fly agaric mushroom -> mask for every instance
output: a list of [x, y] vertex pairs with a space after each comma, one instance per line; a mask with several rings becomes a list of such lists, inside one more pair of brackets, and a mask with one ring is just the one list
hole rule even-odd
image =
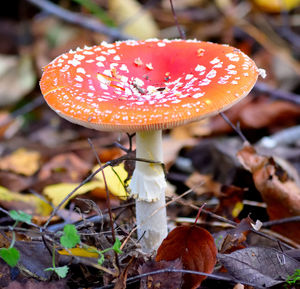
[[[136, 132], [136, 157], [163, 163], [162, 144], [162, 130], [171, 128], [214, 115], [230, 107], [247, 95], [254, 85], [260, 72], [252, 60], [239, 50], [229, 46], [191, 40], [166, 40], [150, 39], [143, 41], [130, 40], [111, 44], [103, 43], [99, 46], [87, 47], [66, 53], [58, 57], [45, 67], [40, 84], [43, 95], [49, 106], [62, 117], [74, 123], [98, 130], [107, 131]], [[138, 233], [144, 251], [148, 252], [157, 249], [163, 239], [167, 234], [167, 225], [165, 203], [166, 182], [162, 166], [156, 163], [149, 163], [137, 161], [130, 185], [131, 194], [136, 200], [136, 210]]]

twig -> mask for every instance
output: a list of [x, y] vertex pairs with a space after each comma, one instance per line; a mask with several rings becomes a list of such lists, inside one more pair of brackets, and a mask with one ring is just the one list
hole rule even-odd
[[186, 39], [186, 37], [185, 33], [179, 23], [178, 20], [175, 9], [174, 8], [173, 2], [174, 1], [170, 0], [170, 3], [172, 12], [174, 19], [175, 22], [179, 33], [181, 39]]
[[[107, 183], [106, 178], [104, 172], [104, 170], [101, 171], [104, 182], [106, 193], [106, 202], [108, 210], [109, 217], [111, 230], [113, 243], [115, 243], [116, 239], [113, 220], [111, 207], [110, 202], [110, 197]], [[102, 165], [101, 161], [90, 138], [88, 138], [88, 141], [90, 145], [95, 156], [99, 166], [101, 167]], [[119, 262], [118, 253], [114, 251], [115, 259], [118, 269], [120, 273], [120, 266]]]
[[80, 26], [88, 29], [111, 37], [115, 39], [125, 40], [133, 37], [131, 37], [124, 34], [115, 28], [108, 27], [102, 24], [96, 19], [91, 16], [84, 16], [78, 13], [72, 12], [58, 6], [52, 3], [47, 0], [27, 0], [27, 1], [43, 10], [48, 13], [56, 16], [66, 21]]
[[[167, 207], [169, 205], [174, 202], [175, 202], [179, 199], [188, 194], [192, 192], [192, 189], [190, 189], [188, 190], [182, 194], [178, 196], [170, 201], [166, 203], [164, 207]], [[134, 227], [127, 236], [125, 240], [123, 242], [120, 248], [122, 250], [128, 241], [129, 239], [132, 235], [138, 228], [139, 227]], [[163, 208], [163, 207], [161, 207], [152, 212], [152, 213], [149, 217], [149, 218], [156, 214], [157, 212]], [[144, 223], [140, 224], [141, 225]]]
[[[235, 222], [227, 219], [214, 213], [204, 209], [202, 209], [202, 211], [203, 213], [208, 215], [211, 217], [223, 222], [227, 223], [236, 227], [238, 224]], [[278, 243], [279, 242], [284, 246], [289, 249], [294, 249], [293, 247], [287, 244], [282, 242], [276, 238], [275, 238], [264, 233], [256, 230], [254, 229], [250, 229], [250, 231], [259, 235], [263, 237]], [[192, 204], [187, 204], [184, 200], [180, 199], [182, 200], [178, 200], [179, 203], [185, 205], [186, 205], [194, 209], [199, 210], [199, 207]]]
[[47, 221], [41, 229], [41, 230], [45, 230], [48, 226], [51, 221], [58, 211], [67, 200], [71, 198], [76, 191], [81, 187], [88, 182], [96, 175], [107, 167], [110, 166], [115, 166], [119, 164], [124, 161], [128, 160], [137, 161], [161, 165], [165, 172], [165, 167], [163, 163], [156, 161], [149, 160], [142, 158], [133, 158], [127, 155], [125, 155], [118, 158], [108, 162], [103, 165], [95, 171], [92, 173], [77, 186], [66, 196], [52, 212]]
[[257, 82], [253, 88], [254, 91], [257, 91], [262, 93], [266, 93], [275, 98], [286, 100], [297, 104], [300, 105], [300, 95], [289, 92], [275, 88], [274, 88], [267, 84], [262, 82]]
[[243, 142], [248, 142], [247, 138], [245, 137], [240, 128], [239, 125], [235, 126], [223, 112], [220, 112], [220, 114], [226, 123], [239, 135]]
[[0, 127], [2, 127], [8, 124], [12, 119], [25, 114], [32, 111], [46, 102], [44, 100], [42, 97], [38, 97], [26, 104], [22, 107], [16, 110], [11, 113], [0, 122]]
[[[210, 274], [202, 272], [189, 270], [179, 269], [166, 268], [166, 269], [159, 270], [142, 274], [128, 278], [127, 277], [126, 283], [127, 283], [139, 280], [142, 278], [153, 275], [167, 273], [176, 273], [191, 274], [196, 275], [205, 276], [209, 277], [213, 279], [231, 282], [241, 283], [247, 285], [252, 286], [256, 288], [264, 288], [266, 287], [261, 287], [256, 284], [239, 280], [238, 280], [231, 276], [229, 277], [224, 276], [216, 274]], [[112, 288], [116, 285], [114, 284], [104, 286], [95, 288], [96, 289], [107, 289]]]
[[265, 222], [264, 221], [262, 226], [264, 227], [268, 227], [276, 225], [279, 225], [292, 222], [300, 222], [300, 216], [292, 216], [294, 217], [290, 217], [274, 220]]

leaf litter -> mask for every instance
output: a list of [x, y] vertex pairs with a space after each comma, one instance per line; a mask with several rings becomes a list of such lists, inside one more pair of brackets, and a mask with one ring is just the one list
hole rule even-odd
[[[289, 128], [294, 128], [299, 122], [299, 91], [296, 56], [296, 37], [286, 38], [289, 27], [283, 26], [278, 14], [268, 14], [269, 24], [262, 20], [269, 11], [250, 5], [247, 12], [242, 4], [229, 1], [204, 1], [186, 0], [174, 1], [179, 23], [183, 24], [189, 38], [231, 43], [253, 57], [259, 66], [268, 69], [268, 77], [263, 84], [277, 89], [263, 91], [260, 83], [252, 94], [226, 113], [233, 123], [239, 122], [242, 131], [252, 143], [258, 142], [259, 146], [244, 145], [234, 137], [232, 129], [219, 117], [165, 132], [165, 142], [167, 177], [174, 189], [168, 196], [169, 234], [161, 246], [156, 257], [142, 254], [134, 230], [134, 203], [126, 198], [126, 182], [134, 167], [134, 152], [121, 152], [112, 143], [119, 139], [116, 134], [100, 133], [77, 127], [57, 118], [44, 107], [36, 107], [22, 116], [19, 123], [13, 112], [36, 97], [39, 92], [35, 87], [41, 68], [60, 53], [78, 46], [93, 45], [110, 38], [104, 34], [97, 34], [46, 15], [31, 18], [29, 31], [33, 36], [30, 41], [22, 43], [11, 37], [0, 43], [2, 69], [0, 82], [2, 113], [8, 122], [0, 126], [0, 241], [2, 252], [19, 252], [20, 258], [11, 253], [13, 265], [17, 261], [16, 268], [11, 269], [0, 257], [0, 288], [7, 288], [109, 288], [195, 288], [201, 284], [205, 288], [231, 288], [243, 284], [250, 284], [254, 287], [289, 286], [284, 280], [294, 280], [297, 287], [299, 265], [299, 167], [299, 137], [296, 132], [286, 135], [271, 150], [267, 145], [263, 151], [260, 141], [266, 137], [270, 138]], [[161, 7], [154, 3], [148, 6], [137, 1], [122, 1], [113, 1], [136, 9], [122, 15], [125, 10], [103, 5], [104, 1], [98, 1], [110, 18], [114, 18], [122, 30], [138, 38], [147, 38], [146, 32], [162, 38], [178, 37], [168, 0]], [[112, 162], [113, 166], [103, 170], [108, 189], [100, 172], [92, 179], [88, 179], [97, 164], [95, 156], [86, 139], [92, 138], [97, 153], [103, 163]], [[71, 233], [71, 239], [80, 236], [80, 241], [73, 242], [69, 249], [63, 245], [64, 227], [71, 222], [77, 233]], [[11, 29], [9, 35], [16, 35], [16, 26], [24, 26], [24, 18], [10, 16], [10, 23], [3, 19], [4, 29]], [[53, 268], [53, 247], [56, 269], [69, 266], [66, 278], [59, 280], [53, 271], [44, 271], [45, 268]], [[191, 225], [195, 213], [204, 202], [207, 208], [200, 218], [201, 226]], [[74, 2], [68, 7], [80, 15], [93, 12]], [[57, 207], [68, 194], [82, 183], [80, 194], [68, 199], [62, 207]], [[131, 147], [132, 137], [121, 136], [119, 141], [126, 149]], [[215, 258], [206, 254], [215, 242], [218, 248], [217, 265]], [[209, 271], [211, 278], [184, 273], [187, 268], [201, 274]], [[278, 49], [278, 36], [290, 44], [282, 50]], [[290, 10], [287, 15], [291, 20], [298, 16], [298, 10]], [[230, 19], [226, 11], [239, 10], [235, 17]], [[11, 3], [12, 11], [19, 11], [16, 3]], [[107, 250], [116, 245], [114, 238], [121, 241], [113, 250]], [[120, 157], [129, 156], [124, 166]], [[23, 31], [19, 31], [23, 38], [29, 36]], [[269, 230], [264, 229], [268, 222], [272, 225]], [[105, 250], [100, 262], [99, 252]], [[32, 217], [30, 223], [26, 217], [28, 213]], [[239, 14], [247, 21], [242, 24]], [[160, 269], [160, 274], [149, 275]], [[259, 34], [253, 27], [260, 27]], [[196, 261], [192, 256], [200, 256]], [[291, 161], [286, 165], [282, 161]]]

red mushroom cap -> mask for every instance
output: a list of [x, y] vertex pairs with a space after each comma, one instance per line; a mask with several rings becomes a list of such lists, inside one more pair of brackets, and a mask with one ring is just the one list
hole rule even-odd
[[136, 41], [132, 40], [110, 44], [104, 43], [100, 46], [88, 47], [67, 53], [58, 57], [45, 67], [40, 84], [42, 92], [49, 106], [61, 116], [72, 122], [95, 129], [109, 131], [121, 131], [130, 132], [171, 128], [177, 126], [213, 115], [228, 108], [247, 95], [256, 82], [259, 72], [254, 62], [247, 56], [239, 50], [229, 46], [191, 40], [163, 40], [152, 39], [144, 41]]

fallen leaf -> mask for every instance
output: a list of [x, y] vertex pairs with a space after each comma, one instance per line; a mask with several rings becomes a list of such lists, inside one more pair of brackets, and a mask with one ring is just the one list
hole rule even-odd
[[95, 247], [91, 247], [85, 248], [75, 247], [77, 248], [71, 248], [67, 250], [65, 249], [60, 250], [57, 252], [61, 255], [73, 256], [80, 257], [90, 258], [94, 258], [98, 259], [99, 255], [96, 251], [97, 250]]
[[6, 106], [11, 105], [17, 102], [33, 89], [36, 84], [36, 77], [31, 56], [29, 53], [24, 53], [20, 56], [12, 55], [0, 55], [0, 106]]
[[[257, 189], [261, 194], [264, 201], [267, 205], [267, 211], [270, 218], [272, 220], [295, 216], [300, 216], [300, 189], [297, 185], [275, 161], [272, 157], [267, 157], [257, 154], [254, 148], [249, 145], [245, 145], [243, 149], [239, 151], [237, 155], [239, 160], [244, 167], [252, 173], [254, 182]], [[282, 225], [278, 225], [271, 228], [294, 240], [300, 244], [300, 236], [299, 223], [295, 222]]]
[[217, 241], [216, 241], [219, 253], [229, 253], [236, 250], [241, 249], [245, 247], [245, 244], [243, 244], [246, 240], [249, 230], [253, 228], [253, 222], [250, 217], [248, 217], [241, 220], [241, 221], [235, 228], [223, 231], [217, 232], [214, 236]]
[[200, 174], [199, 172], [195, 171], [195, 172], [191, 174], [185, 182], [185, 185], [191, 189], [199, 196], [204, 194], [217, 195], [218, 195], [221, 189], [221, 184], [213, 180], [213, 177], [209, 175]]
[[35, 279], [46, 280], [50, 279], [51, 273], [43, 271], [44, 269], [52, 266], [52, 259], [50, 254], [45, 245], [42, 241], [35, 241], [31, 240], [30, 242], [26, 241], [17, 241], [14, 246], [20, 253], [20, 258], [18, 263], [18, 267], [20, 271], [26, 273], [27, 277], [28, 276], [34, 277]]
[[13, 191], [17, 192], [25, 190], [33, 186], [34, 180], [32, 177], [27, 177], [10, 172], [4, 171], [0, 171], [0, 184], [4, 187], [11, 191]]
[[40, 159], [41, 157], [39, 153], [35, 151], [29, 151], [23, 148], [20, 148], [9, 155], [4, 157], [0, 160], [0, 169], [2, 170], [11, 171], [15, 173], [20, 174], [27, 176], [31, 176], [37, 172], [40, 166]]
[[82, 180], [86, 175], [90, 169], [89, 164], [84, 161], [77, 156], [73, 153], [68, 153], [64, 154], [58, 155], [54, 157], [42, 167], [38, 175], [39, 182], [47, 182], [48, 184], [52, 183], [69, 182], [78, 182]]
[[34, 215], [49, 216], [52, 210], [52, 207], [40, 198], [34, 195], [28, 194], [21, 194], [16, 192], [12, 192], [3, 187], [0, 187], [0, 205], [5, 208], [11, 210], [21, 210], [31, 215]]
[[[151, 275], [141, 278], [140, 289], [152, 289], [163, 288], [174, 289], [181, 288], [182, 278], [182, 272], [166, 272], [163, 273]], [[149, 261], [143, 264], [138, 270], [139, 274], [143, 274], [152, 272], [165, 269], [178, 269], [176, 270], [182, 269], [182, 264], [180, 259], [169, 261], [164, 261], [164, 260], [157, 262], [153, 261]]]
[[129, 261], [126, 266], [122, 271], [120, 275], [118, 277], [115, 283], [114, 289], [122, 289], [126, 288], [126, 283], [128, 274], [130, 269], [134, 266], [134, 262], [135, 258], [133, 256]]
[[[127, 199], [127, 193], [125, 189], [124, 181], [126, 180], [128, 174], [124, 168], [124, 164], [122, 163], [117, 166], [112, 167], [108, 166], [103, 169], [109, 192], [113, 195], [121, 199]], [[57, 184], [46, 186], [42, 193], [50, 199], [54, 206], [58, 206], [68, 194], [72, 192], [75, 188], [79, 186], [79, 183], [60, 183], [62, 184]], [[73, 194], [71, 198], [74, 198], [75, 196], [84, 194], [88, 192], [92, 191], [92, 194], [98, 197], [106, 198], [106, 194], [105, 185], [102, 173], [100, 172], [94, 177], [95, 181], [91, 181], [83, 185]], [[64, 203], [62, 207], [66, 205], [69, 200]], [[94, 169], [94, 171], [100, 167], [96, 166]]]
[[[75, 188], [79, 186], [79, 183], [60, 183], [62, 184], [57, 184], [46, 186], [43, 191], [44, 195], [49, 198], [54, 206], [58, 206], [68, 194], [72, 192]], [[73, 198], [78, 195], [84, 194], [102, 185], [99, 181], [92, 181], [87, 183], [82, 186], [74, 193], [70, 199], [65, 202], [62, 206], [62, 208], [66, 206], [69, 200]]]
[[[216, 260], [217, 251], [213, 237], [208, 231], [198, 226], [193, 225], [191, 226], [180, 226], [171, 231], [165, 239], [164, 239], [157, 252], [156, 261], [163, 261], [161, 260], [170, 261], [180, 259], [184, 269], [207, 273], [211, 273], [213, 271]], [[206, 277], [197, 275], [185, 274], [183, 278], [184, 280], [182, 288], [185, 289], [196, 289]]]
[[270, 1], [266, 0], [252, 0], [258, 7], [265, 11], [270, 12], [277, 12], [290, 10], [295, 8], [299, 6], [300, 5], [300, 1], [298, 0], [274, 0]]
[[[128, 196], [125, 186], [130, 184], [129, 180], [125, 185], [125, 180], [127, 180], [128, 176], [128, 174], [126, 170], [125, 171], [124, 163], [120, 163], [119, 165], [115, 166], [109, 166], [105, 168], [103, 170], [105, 178], [109, 192], [121, 199], [126, 200]], [[100, 192], [100, 196], [106, 196], [105, 188], [105, 184], [102, 172], [99, 172], [95, 177], [95, 179], [99, 181], [100, 185], [98, 186], [97, 190], [92, 193], [99, 196], [99, 191], [101, 192], [102, 190], [102, 195]], [[96, 166], [92, 171], [96, 171], [99, 167], [100, 166]]]
[[286, 254], [275, 249], [271, 248], [250, 247], [244, 249], [238, 250], [230, 254], [218, 254], [218, 259], [226, 268], [230, 275], [241, 282], [249, 282], [256, 285], [258, 287], [270, 287], [285, 282], [288, 276], [293, 274], [296, 269], [300, 267], [300, 263]]
[[123, 31], [127, 34], [135, 37], [141, 39], [145, 39], [150, 38], [157, 37], [159, 31], [157, 25], [154, 21], [150, 12], [143, 9], [142, 5], [135, 0], [110, 0], [108, 3], [109, 7], [109, 11], [112, 16], [117, 23], [123, 27], [124, 27]]
[[219, 195], [218, 193], [219, 203], [217, 210], [213, 213], [220, 215], [227, 218], [228, 219], [232, 220], [238, 217], [243, 208], [243, 196], [246, 189], [240, 188], [232, 185], [230, 186], [223, 185], [220, 190]]

